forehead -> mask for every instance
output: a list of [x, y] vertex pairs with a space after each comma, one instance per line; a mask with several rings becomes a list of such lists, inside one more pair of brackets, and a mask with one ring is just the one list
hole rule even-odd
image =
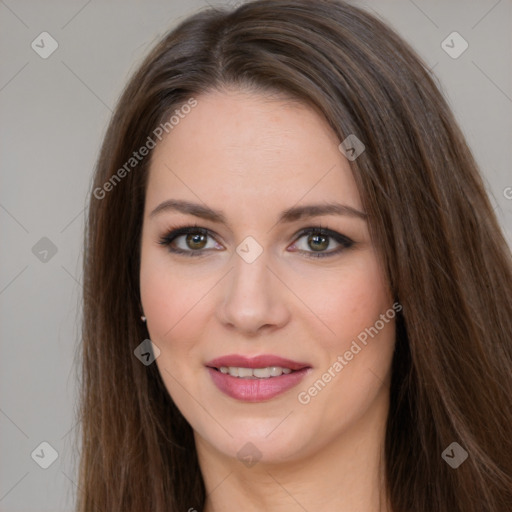
[[151, 206], [170, 197], [201, 200], [226, 210], [231, 204], [249, 208], [270, 208], [295, 204], [302, 200], [338, 200], [356, 208], [361, 207], [358, 191], [348, 162], [338, 149], [340, 141], [324, 119], [308, 106], [294, 101], [239, 91], [223, 92], [216, 91], [195, 97], [198, 104], [186, 114], [182, 114], [178, 122], [153, 151], [147, 190], [147, 204]]

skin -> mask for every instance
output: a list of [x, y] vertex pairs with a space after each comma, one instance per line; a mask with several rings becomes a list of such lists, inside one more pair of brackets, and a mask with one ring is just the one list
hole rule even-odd
[[[153, 150], [144, 212], [140, 274], [141, 300], [151, 340], [161, 351], [156, 363], [169, 393], [194, 431], [200, 466], [208, 494], [205, 512], [240, 510], [294, 511], [317, 510], [361, 512], [388, 511], [383, 489], [383, 444], [389, 404], [390, 369], [395, 339], [395, 320], [389, 321], [307, 404], [299, 403], [298, 393], [307, 390], [349, 349], [353, 340], [392, 307], [393, 301], [376, 252], [370, 238], [367, 221], [355, 216], [329, 214], [281, 225], [275, 223], [282, 210], [299, 205], [338, 201], [360, 211], [364, 210], [348, 161], [338, 148], [340, 142], [322, 117], [301, 103], [259, 93], [226, 89], [197, 96], [198, 104]], [[204, 363], [226, 354], [272, 354], [310, 364], [311, 371], [299, 385], [270, 400], [256, 403], [243, 402], [224, 395], [213, 383]], [[212, 230], [202, 257], [174, 254], [157, 242], [173, 228], [192, 225]], [[299, 230], [320, 225], [349, 237], [356, 243], [342, 252], [325, 258], [307, 257], [315, 251], [307, 236], [298, 237]], [[224, 212], [227, 226], [172, 210], [149, 215], [157, 206], [168, 199], [190, 200]], [[236, 253], [237, 246], [250, 234], [264, 252], [250, 265]], [[258, 449], [257, 463], [249, 468], [236, 455], [248, 441]], [[198, 247], [181, 236], [173, 245], [191, 251]], [[340, 245], [333, 238], [323, 252], [335, 251]]]

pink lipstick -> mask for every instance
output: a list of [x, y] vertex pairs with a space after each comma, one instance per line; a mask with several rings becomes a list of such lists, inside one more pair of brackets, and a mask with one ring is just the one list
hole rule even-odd
[[207, 363], [206, 366], [214, 383], [220, 391], [235, 399], [248, 402], [260, 402], [272, 399], [297, 385], [312, 368], [307, 364], [272, 355], [262, 355], [251, 357], [233, 354], [217, 358]]

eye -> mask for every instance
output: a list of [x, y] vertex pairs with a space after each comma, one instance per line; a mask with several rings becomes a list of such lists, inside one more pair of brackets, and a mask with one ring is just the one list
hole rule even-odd
[[[338, 254], [354, 245], [354, 241], [344, 235], [328, 229], [320, 227], [311, 227], [302, 230], [297, 236], [296, 241], [292, 246], [293, 248], [309, 257], [315, 258], [332, 256]], [[171, 230], [159, 240], [159, 244], [167, 247], [171, 253], [195, 257], [206, 255], [206, 250], [222, 250], [222, 246], [213, 242], [208, 248], [208, 237], [214, 239], [214, 233], [207, 229], [196, 226], [186, 226]], [[307, 237], [306, 244], [306, 248], [297, 247], [300, 240]], [[327, 251], [333, 242], [337, 244], [337, 248]], [[308, 247], [312, 249], [308, 251]]]
[[[344, 235], [328, 229], [320, 227], [313, 227], [302, 230], [299, 234], [299, 240], [306, 237], [306, 249], [298, 247], [298, 250], [303, 253], [308, 257], [313, 257], [313, 258], [334, 256], [338, 254], [354, 245], [354, 241]], [[328, 251], [327, 250], [332, 244], [333, 239], [338, 248]], [[298, 242], [294, 242], [294, 247], [297, 247]], [[309, 252], [308, 247], [313, 250]]]
[[[207, 246], [208, 237], [213, 237], [212, 233], [207, 229], [195, 226], [188, 226], [172, 230], [158, 241], [160, 245], [167, 246], [170, 252], [190, 256], [203, 256], [204, 254], [203, 250], [215, 248], [216, 247]], [[179, 244], [180, 240], [182, 242], [180, 248]]]

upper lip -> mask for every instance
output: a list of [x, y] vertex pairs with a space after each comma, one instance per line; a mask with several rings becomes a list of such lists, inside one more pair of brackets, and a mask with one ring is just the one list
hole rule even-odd
[[216, 358], [206, 363], [206, 366], [211, 368], [230, 367], [257, 368], [263, 368], [276, 366], [293, 370], [298, 370], [311, 367], [308, 364], [287, 359], [276, 355], [266, 354], [251, 357], [235, 354], [228, 355]]

